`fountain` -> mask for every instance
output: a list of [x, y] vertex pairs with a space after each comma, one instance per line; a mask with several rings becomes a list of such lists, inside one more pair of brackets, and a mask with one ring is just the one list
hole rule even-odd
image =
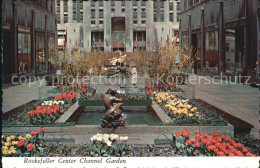
[[[107, 110], [103, 118], [102, 119], [101, 127], [104, 128], [111, 128], [113, 127], [115, 129], [120, 126], [125, 126], [126, 122], [124, 117], [122, 115], [122, 111], [120, 108], [122, 105], [122, 99], [116, 98], [115, 96], [117, 92], [116, 90], [108, 89], [106, 93], [105, 92], [104, 97], [103, 99], [106, 110]], [[120, 102], [121, 103], [116, 103], [116, 102]]]

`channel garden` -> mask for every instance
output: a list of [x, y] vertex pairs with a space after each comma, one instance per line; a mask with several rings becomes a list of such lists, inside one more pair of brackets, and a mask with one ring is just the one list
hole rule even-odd
[[[2, 152], [4, 156], [23, 156], [38, 156], [42, 157], [49, 156], [119, 156], [123, 157], [130, 156], [251, 156], [258, 156], [258, 140], [248, 134], [250, 132], [238, 129], [234, 123], [224, 112], [201, 99], [194, 99], [194, 88], [188, 81], [190, 73], [196, 61], [197, 57], [189, 58], [189, 51], [184, 49], [178, 54], [178, 47], [174, 45], [163, 47], [158, 47], [157, 51], [149, 52], [141, 49], [126, 56], [119, 52], [115, 52], [117, 56], [109, 58], [107, 53], [96, 51], [84, 54], [76, 52], [69, 54], [65, 51], [54, 51], [51, 57], [57, 70], [56, 74], [44, 76], [46, 85], [39, 88], [41, 95], [40, 99], [32, 101], [4, 114], [3, 119]], [[121, 63], [125, 64], [128, 70], [125, 75], [126, 87], [120, 89], [121, 75], [116, 70]], [[137, 68], [138, 78], [135, 88], [130, 83], [131, 75], [131, 69], [134, 64]], [[97, 76], [107, 80], [103, 83], [95, 83], [90, 80], [83, 80], [84, 76], [92, 77]], [[110, 101], [111, 108], [105, 108], [106, 101]], [[119, 80], [116, 84], [111, 82], [111, 78]], [[119, 114], [122, 120], [116, 119]], [[162, 76], [158, 82], [158, 76]], [[125, 122], [120, 125], [119, 121]], [[119, 100], [114, 102], [110, 100]]]

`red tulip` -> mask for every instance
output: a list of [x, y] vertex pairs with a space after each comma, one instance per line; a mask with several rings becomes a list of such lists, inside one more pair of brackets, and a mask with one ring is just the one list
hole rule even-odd
[[40, 130], [41, 132], [45, 132], [45, 128], [43, 127], [41, 127]]
[[31, 143], [27, 145], [27, 149], [30, 151], [34, 148], [34, 144]]
[[200, 143], [196, 143], [195, 146], [197, 148], [201, 147], [200, 146]]
[[248, 152], [248, 149], [245, 147], [243, 147], [242, 150], [244, 153]]
[[180, 137], [180, 134], [177, 132], [175, 133], [176, 137]]
[[192, 145], [192, 141], [191, 140], [187, 140], [186, 143], [191, 146]]

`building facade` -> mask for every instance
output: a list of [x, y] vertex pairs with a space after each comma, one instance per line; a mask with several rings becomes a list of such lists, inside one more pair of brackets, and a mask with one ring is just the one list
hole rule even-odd
[[233, 75], [235, 76], [239, 74], [255, 76], [256, 61], [260, 57], [259, 46], [259, 12], [258, 14], [260, 4], [260, 0], [222, 0], [218, 1], [208, 0], [181, 0], [180, 25], [180, 46], [186, 45], [190, 49], [194, 48], [195, 51], [190, 52], [193, 57], [196, 52], [199, 56], [199, 61], [196, 62], [195, 68], [195, 72], [202, 74], [208, 73], [213, 74], [220, 74]]
[[140, 47], [149, 50], [153, 50], [156, 43], [166, 43], [167, 39], [171, 42], [177, 34], [179, 25], [177, 19], [180, 8], [180, 1], [173, 0], [161, 1], [144, 0], [134, 1], [121, 1], [107, 0], [102, 1], [65, 0], [58, 0], [56, 3], [56, 12], [58, 24], [57, 26], [58, 32], [58, 46], [61, 47], [65, 46], [69, 51], [74, 49], [90, 53], [91, 49], [98, 48], [103, 51], [110, 52], [117, 50], [128, 51], [134, 51], [135, 49]]
[[37, 75], [48, 72], [51, 68], [51, 59], [49, 55], [50, 50], [54, 49], [56, 43], [55, 36], [56, 30], [55, 5], [54, 1], [42, 0], [35, 1], [19, 0], [2, 0], [2, 38], [1, 44], [2, 50], [2, 59], [3, 67], [2, 71], [4, 79], [4, 82], [10, 82], [12, 77], [12, 76], [29, 75]]

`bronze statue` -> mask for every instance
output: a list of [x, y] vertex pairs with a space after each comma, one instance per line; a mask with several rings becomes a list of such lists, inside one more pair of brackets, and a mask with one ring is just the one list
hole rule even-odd
[[122, 102], [122, 99], [116, 98], [115, 96], [117, 92], [116, 90], [108, 89], [106, 93], [104, 95], [104, 99], [103, 97], [105, 107], [107, 111], [102, 119], [101, 127], [103, 128], [108, 127], [106, 128], [111, 128], [113, 127], [115, 129], [120, 126], [124, 126], [126, 123], [125, 119], [124, 118], [121, 113], [122, 113], [122, 110], [120, 108], [123, 103], [115, 103], [118, 102]]

